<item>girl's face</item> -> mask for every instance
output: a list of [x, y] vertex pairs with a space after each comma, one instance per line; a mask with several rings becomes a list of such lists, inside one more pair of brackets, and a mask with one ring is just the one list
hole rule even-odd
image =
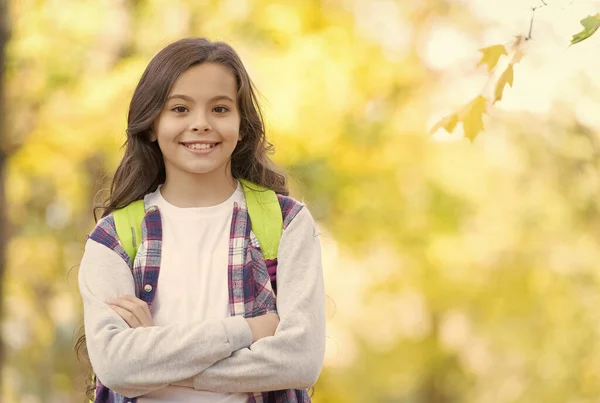
[[153, 126], [151, 141], [157, 141], [163, 155], [167, 174], [167, 178], [184, 177], [190, 174], [206, 175], [212, 173], [225, 173], [227, 177], [231, 177], [231, 164], [228, 163], [239, 139], [240, 116], [237, 106], [237, 87], [235, 77], [227, 67], [213, 63], [203, 63], [187, 69], [175, 82], [164, 106]]

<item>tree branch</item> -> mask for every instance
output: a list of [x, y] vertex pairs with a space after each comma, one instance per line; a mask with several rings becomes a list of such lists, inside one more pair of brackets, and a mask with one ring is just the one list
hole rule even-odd
[[546, 0], [539, 0], [543, 3], [542, 4], [535, 7], [532, 7], [532, 14], [530, 22], [529, 31], [527, 37], [525, 37], [525, 40], [531, 40], [532, 38], [532, 33], [534, 20], [535, 16], [535, 12], [537, 9], [542, 8], [548, 6], [548, 4], [544, 1]]

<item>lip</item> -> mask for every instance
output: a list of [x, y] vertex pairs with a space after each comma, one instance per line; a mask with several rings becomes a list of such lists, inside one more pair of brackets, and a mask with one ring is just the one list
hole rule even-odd
[[[221, 143], [219, 142], [182, 142], [180, 143], [184, 148], [184, 149], [192, 153], [202, 155], [209, 154], [214, 151], [217, 147], [219, 147]], [[208, 149], [192, 149], [187, 147], [186, 144], [217, 144], [213, 147]]]

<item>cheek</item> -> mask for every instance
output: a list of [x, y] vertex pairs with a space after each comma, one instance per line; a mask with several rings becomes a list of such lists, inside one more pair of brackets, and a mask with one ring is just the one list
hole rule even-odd
[[220, 130], [221, 134], [229, 140], [233, 140], [237, 141], [237, 140], [239, 133], [240, 124], [239, 120], [230, 120], [225, 122], [221, 125]]
[[159, 142], [167, 140], [171, 140], [176, 137], [181, 130], [181, 123], [176, 120], [170, 119], [161, 119], [155, 126], [156, 135], [159, 141]]

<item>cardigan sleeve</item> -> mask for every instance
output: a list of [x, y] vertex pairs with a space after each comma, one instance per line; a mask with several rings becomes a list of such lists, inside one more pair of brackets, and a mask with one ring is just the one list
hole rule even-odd
[[277, 283], [277, 310], [281, 320], [274, 336], [260, 339], [248, 348], [243, 348], [205, 369], [193, 378], [194, 389], [218, 392], [261, 392], [286, 389], [306, 389], [315, 383], [320, 373], [324, 358], [325, 346], [325, 331], [326, 323], [324, 285], [322, 269], [320, 243], [315, 223], [307, 208], [303, 208], [284, 231], [281, 238], [278, 256]]
[[252, 340], [250, 329], [244, 318], [235, 316], [217, 320], [210, 320], [161, 326], [130, 328], [124, 320], [105, 303], [107, 299], [125, 295], [135, 295], [134, 281], [129, 267], [120, 255], [104, 245], [92, 239], [88, 239], [79, 272], [79, 285], [84, 307], [84, 323], [88, 352], [94, 372], [105, 386], [127, 397], [133, 398], [162, 388], [173, 382], [189, 378], [241, 348], [249, 346]]

